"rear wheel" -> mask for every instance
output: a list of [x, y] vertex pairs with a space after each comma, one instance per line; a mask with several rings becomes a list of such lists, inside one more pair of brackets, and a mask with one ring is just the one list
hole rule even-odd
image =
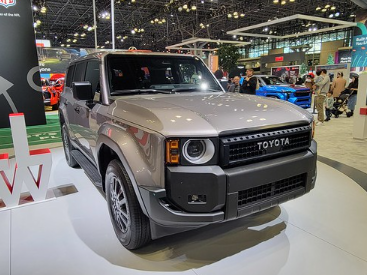
[[66, 160], [69, 166], [73, 168], [78, 167], [78, 164], [71, 154], [71, 151], [75, 149], [70, 142], [70, 140], [67, 129], [65, 124], [63, 124], [61, 130], [62, 139], [64, 150]]
[[106, 197], [109, 211], [114, 230], [119, 240], [124, 247], [131, 250], [139, 248], [148, 243], [151, 239], [150, 232], [149, 219], [144, 214], [141, 209], [134, 190], [130, 179], [126, 171], [119, 160], [112, 160], [109, 164], [107, 168], [105, 180], [106, 190]]

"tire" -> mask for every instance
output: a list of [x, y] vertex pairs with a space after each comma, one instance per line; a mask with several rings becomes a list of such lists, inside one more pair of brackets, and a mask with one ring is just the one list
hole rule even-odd
[[71, 151], [75, 149], [70, 142], [70, 140], [67, 129], [65, 124], [63, 124], [61, 129], [61, 133], [64, 151], [67, 164], [71, 167], [74, 168], [78, 167], [79, 165], [76, 161], [71, 155]]
[[111, 219], [114, 230], [121, 244], [127, 249], [132, 250], [142, 247], [151, 241], [149, 221], [148, 217], [145, 216], [141, 209], [130, 179], [126, 171], [120, 161], [116, 160], [112, 160], [109, 164], [107, 168], [105, 180], [106, 194], [106, 198]]

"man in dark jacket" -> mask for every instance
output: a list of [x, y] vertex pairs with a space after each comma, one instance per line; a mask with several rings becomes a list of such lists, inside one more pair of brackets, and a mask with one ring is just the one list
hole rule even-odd
[[256, 95], [257, 82], [258, 81], [256, 77], [254, 76], [253, 75], [253, 69], [247, 69], [246, 74], [246, 76], [243, 81], [241, 88], [241, 93], [250, 94]]

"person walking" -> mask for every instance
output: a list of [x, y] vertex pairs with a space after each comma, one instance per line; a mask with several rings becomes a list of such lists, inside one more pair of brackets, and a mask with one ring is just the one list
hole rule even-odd
[[327, 71], [326, 69], [322, 69], [320, 75], [323, 78], [322, 81], [315, 81], [314, 90], [315, 88], [316, 96], [315, 100], [316, 104], [316, 108], [318, 113], [318, 120], [316, 124], [317, 125], [322, 125], [324, 121], [324, 103], [326, 96], [327, 93], [330, 89], [330, 79], [328, 75], [327, 76]]
[[241, 90], [240, 92], [242, 93], [255, 95], [256, 93], [257, 85], [258, 81], [256, 77], [254, 76], [253, 75], [253, 69], [249, 68], [251, 69], [247, 69], [246, 73], [246, 77], [244, 79], [242, 83]]
[[333, 92], [331, 91], [330, 90], [327, 94], [327, 97], [325, 99], [325, 109], [326, 117], [325, 121], [329, 121], [331, 117], [332, 113], [332, 109], [334, 104]]
[[229, 92], [234, 92], [239, 93], [241, 89], [240, 82], [240, 78], [239, 76], [235, 76], [233, 79], [233, 81], [231, 85], [229, 86], [228, 91]]
[[345, 90], [346, 85], [346, 81], [343, 77], [343, 72], [338, 72], [337, 74], [337, 78], [334, 79], [332, 84], [331, 86], [331, 90], [333, 93], [333, 97], [336, 98], [340, 96], [341, 92]]

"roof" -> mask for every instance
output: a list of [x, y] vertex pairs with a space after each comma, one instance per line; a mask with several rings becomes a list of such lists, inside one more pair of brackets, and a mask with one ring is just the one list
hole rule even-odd
[[113, 51], [99, 51], [86, 55], [75, 60], [70, 62], [70, 64], [78, 63], [78, 62], [86, 60], [94, 59], [98, 59], [100, 60], [104, 58], [108, 55], [117, 55], [148, 56], [170, 56], [184, 58], [182, 57], [193, 58], [197, 58], [197, 56], [191, 55], [185, 55], [173, 53], [154, 52], [146, 51], [130, 51], [117, 50]]

